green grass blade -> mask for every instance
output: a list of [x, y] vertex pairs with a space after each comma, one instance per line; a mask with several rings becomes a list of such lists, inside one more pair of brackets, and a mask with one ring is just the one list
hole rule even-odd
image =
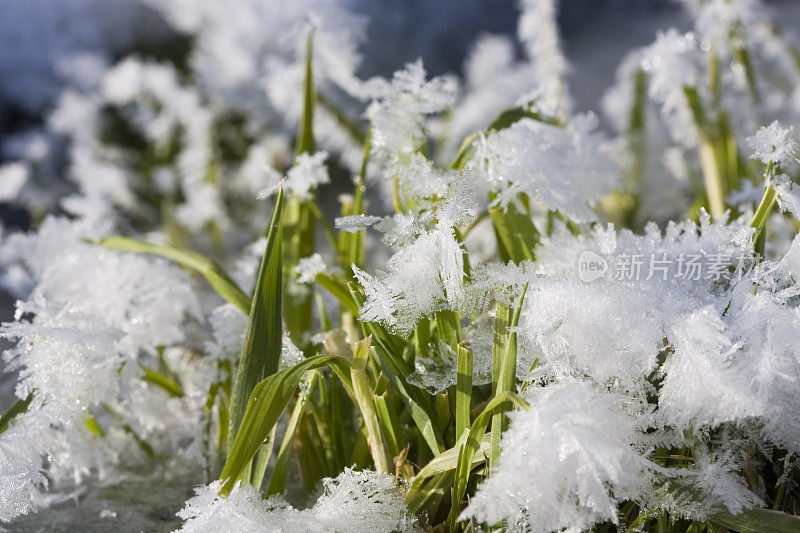
[[111, 236], [99, 240], [95, 243], [111, 250], [130, 252], [154, 254], [170, 260], [183, 267], [201, 274], [222, 298], [235, 305], [246, 314], [250, 312], [251, 300], [236, 284], [216, 262], [194, 251], [188, 249], [150, 243], [120, 236]]
[[[502, 365], [504, 356], [508, 342], [508, 329], [511, 319], [511, 309], [503, 303], [499, 302], [496, 304], [494, 326], [494, 336], [492, 354], [492, 394], [495, 395], [499, 392], [499, 387]], [[489, 458], [490, 466], [493, 466], [499, 454], [499, 448], [501, 433], [501, 427], [502, 415], [499, 413], [494, 416], [492, 421], [491, 434], [491, 452]]]
[[220, 477], [224, 481], [221, 493], [228, 494], [245, 471], [261, 445], [269, 435], [294, 393], [304, 373], [311, 370], [325, 366], [331, 366], [347, 388], [353, 389], [349, 378], [350, 364], [345, 358], [334, 356], [314, 356], [286, 369], [269, 376], [256, 385], [247, 403], [247, 407]]
[[144, 373], [142, 377], [143, 381], [151, 384], [161, 389], [169, 395], [175, 397], [184, 397], [184, 392], [179, 382], [173, 378], [155, 370], [147, 367], [141, 366]]
[[[526, 284], [512, 313], [506, 331], [505, 345], [498, 350], [503, 354], [500, 364], [499, 371], [495, 374], [493, 367], [493, 381], [496, 375], [496, 396], [506, 392], [515, 392], [516, 388], [517, 335], [514, 329], [518, 324], [524, 299], [528, 288]], [[492, 419], [492, 443], [490, 459], [490, 463], [493, 467], [499, 455], [500, 434], [505, 430], [507, 423], [504, 415], [500, 413]], [[495, 334], [495, 348], [497, 348], [497, 328]], [[496, 361], [496, 355], [493, 351], [493, 365]]]
[[301, 391], [295, 404], [281, 444], [269, 484], [266, 493], [267, 496], [274, 494], [281, 494], [284, 492], [289, 471], [289, 463], [291, 456], [292, 449], [291, 445], [298, 426], [303, 416], [308, 399], [315, 387], [318, 376], [318, 372], [310, 372], [305, 379], [305, 385], [301, 387]]
[[800, 531], [800, 516], [792, 515], [778, 511], [766, 509], [755, 508], [744, 511], [736, 516], [727, 512], [717, 513], [711, 517], [711, 521], [739, 533], [795, 533]]
[[363, 131], [361, 126], [357, 121], [352, 119], [341, 107], [321, 93], [317, 91], [317, 103], [324, 109], [333, 116], [339, 126], [351, 137], [353, 141], [359, 144], [363, 144], [367, 135]]
[[407, 384], [400, 376], [389, 362], [387, 357], [381, 357], [374, 346], [370, 351], [379, 363], [382, 370], [392, 385], [397, 391], [401, 399], [421, 433], [426, 443], [434, 454], [438, 454], [440, 450], [437, 434], [431, 413], [428, 409], [422, 407], [420, 403], [422, 396], [416, 388]]
[[345, 283], [339, 279], [330, 275], [323, 273], [319, 273], [315, 278], [316, 282], [334, 296], [347, 311], [354, 315], [358, 314], [358, 307]]
[[16, 399], [0, 417], [0, 434], [4, 432], [8, 427], [9, 425], [17, 416], [26, 412], [32, 400], [32, 394], [30, 394], [24, 399]]
[[[452, 472], [456, 470], [461, 447], [468, 436], [468, 432], [464, 432], [454, 446], [444, 451], [432, 459], [418, 472], [414, 478], [412, 486], [420, 483], [426, 479], [448, 472]], [[472, 468], [484, 462], [489, 453], [491, 444], [489, 436], [484, 436], [480, 442], [479, 447], [473, 458]], [[481, 451], [480, 455], [477, 451]]]
[[490, 131], [499, 131], [509, 127], [523, 119], [528, 118], [536, 121], [555, 126], [562, 126], [561, 122], [556, 118], [545, 115], [534, 110], [527, 104], [507, 109], [501, 112], [493, 121], [487, 129]]
[[304, 153], [313, 154], [316, 150], [316, 145], [313, 132], [314, 111], [317, 98], [314, 84], [313, 65], [313, 45], [314, 33], [312, 28], [307, 36], [306, 49], [305, 78], [304, 82], [303, 105], [303, 112], [298, 131], [295, 153], [297, 155]]
[[473, 371], [473, 356], [471, 351], [467, 349], [462, 345], [458, 345], [457, 362], [456, 404], [456, 439], [460, 438], [461, 434], [470, 427], [470, 412], [472, 393]]
[[449, 522], [451, 527], [451, 531], [455, 530], [461, 500], [466, 492], [467, 486], [475, 455], [480, 446], [492, 415], [498, 409], [506, 409], [514, 405], [527, 410], [530, 405], [511, 391], [501, 391], [488, 403], [484, 410], [475, 420], [461, 446], [459, 452], [452, 496], [452, 503]]
[[490, 207], [489, 212], [493, 225], [501, 258], [504, 262], [513, 261], [518, 263], [524, 260], [534, 260], [535, 256], [534, 251], [540, 240], [540, 234], [529, 216], [525, 212], [520, 212], [514, 204], [510, 203], [505, 209], [499, 206]]
[[356, 344], [351, 372], [355, 396], [363, 418], [367, 433], [369, 446], [375, 469], [380, 472], [391, 473], [392, 458], [387, 449], [384, 437], [373, 401], [373, 393], [374, 387], [367, 372], [367, 365], [372, 338], [368, 337]]
[[399, 422], [395, 413], [389, 404], [386, 393], [379, 395], [373, 395], [373, 401], [377, 415], [383, 431], [390, 454], [394, 457], [398, 456], [405, 445], [403, 440]]
[[434, 516], [439, 503], [450, 489], [453, 483], [454, 473], [453, 469], [437, 475], [425, 483], [416, 484], [411, 486], [406, 496], [406, 504], [410, 512], [414, 514], [419, 514], [424, 511], [430, 516]]
[[251, 306], [245, 340], [239, 362], [230, 403], [230, 416], [227, 448], [230, 449], [244, 414], [251, 392], [260, 381], [277, 371], [280, 361], [282, 346], [281, 302], [282, 298], [282, 228], [281, 221], [283, 205], [283, 190], [278, 195], [267, 238], [267, 243], [261, 263]]

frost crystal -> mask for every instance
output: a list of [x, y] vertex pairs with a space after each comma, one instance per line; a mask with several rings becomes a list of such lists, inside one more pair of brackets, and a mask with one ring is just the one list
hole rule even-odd
[[217, 494], [222, 484], [218, 481], [196, 489], [196, 496], [187, 501], [186, 507], [177, 514], [186, 521], [180, 532], [187, 533], [213, 531], [255, 533], [299, 533], [303, 532], [326, 533], [337, 531], [352, 531], [356, 533], [369, 533], [377, 531], [409, 532], [419, 530], [416, 521], [407, 511], [404, 501], [405, 490], [397, 484], [392, 476], [375, 472], [346, 470], [336, 478], [323, 480], [323, 493], [310, 509], [298, 511], [277, 495], [264, 500], [255, 488], [249, 485], [237, 484], [227, 498]]
[[534, 393], [529, 410], [512, 412], [510, 429], [502, 436], [501, 455], [495, 472], [481, 484], [460, 518], [475, 518], [490, 525], [504, 520], [528, 522], [525, 530], [542, 533], [570, 528], [577, 530], [589, 529], [595, 522], [618, 521], [617, 506], [619, 501], [635, 497], [647, 482], [646, 472], [655, 466], [640, 455], [634, 446], [636, 439], [636, 420], [620, 410], [621, 397], [597, 392], [584, 383], [576, 382], [561, 387], [553, 386]]
[[344, 231], [351, 233], [354, 233], [373, 225], [382, 220], [382, 217], [362, 215], [353, 215], [342, 217], [337, 217], [335, 221], [335, 228]]
[[424, 115], [439, 112], [452, 105], [456, 92], [456, 84], [451, 78], [438, 77], [426, 82], [426, 73], [421, 60], [406, 65], [404, 69], [395, 73], [391, 83], [377, 79], [371, 81], [371, 90], [375, 99], [366, 112], [372, 124], [373, 142], [375, 146], [392, 153], [409, 153], [419, 149], [425, 139]]
[[321, 255], [316, 253], [311, 256], [299, 260], [297, 267], [295, 267], [295, 272], [299, 274], [298, 283], [312, 283], [317, 275], [324, 272], [326, 269], [326, 265]]
[[485, 139], [479, 150], [478, 160], [485, 160], [487, 174], [493, 189], [498, 191], [498, 200], [503, 206], [514, 200], [518, 193], [525, 193], [544, 204], [548, 209], [559, 212], [576, 222], [589, 222], [596, 218], [586, 205], [613, 189], [617, 169], [604, 155], [602, 147], [603, 137], [594, 131], [598, 120], [592, 115], [577, 116], [564, 128], [529, 120], [524, 120]]
[[520, 0], [522, 11], [519, 19], [517, 32], [520, 40], [524, 45], [535, 71], [541, 95], [541, 108], [547, 113], [558, 116], [568, 116], [570, 104], [569, 94], [564, 79], [568, 66], [559, 42], [556, 19], [556, 0]]
[[[33, 507], [38, 485], [42, 482], [40, 456], [49, 455], [48, 478], [58, 482], [80, 478], [81, 474], [113, 460], [113, 438], [99, 447], [85, 430], [83, 422], [89, 410], [99, 405], [116, 406], [134, 427], [153, 416], [158, 425], [148, 422], [151, 432], [181, 414], [179, 407], [162, 402], [154, 416], [146, 405], [147, 394], [140, 379], [140, 364], [151, 364], [159, 346], [170, 346], [184, 340], [183, 323], [188, 314], [200, 315], [187, 275], [163, 260], [129, 254], [120, 254], [80, 242], [81, 224], [61, 219], [47, 218], [38, 234], [13, 239], [7, 245], [37, 280], [31, 296], [17, 304], [17, 321], [0, 327], [0, 336], [17, 344], [3, 353], [6, 371], [20, 371], [16, 394], [21, 399], [32, 393], [32, 401], [28, 411], [15, 420], [11, 430], [0, 435], [0, 488], [14, 492], [0, 498], [0, 518], [6, 520]], [[127, 389], [136, 391], [137, 400], [120, 404], [120, 394]], [[188, 419], [169, 430], [177, 437], [181, 434], [181, 425], [194, 423]]]
[[463, 248], [455, 239], [452, 227], [443, 226], [421, 235], [413, 242], [403, 247], [388, 260], [386, 272], [378, 271], [374, 277], [353, 265], [354, 276], [364, 288], [367, 299], [360, 311], [362, 320], [381, 321], [401, 334], [406, 335], [411, 332], [418, 319], [448, 305], [454, 309], [461, 305], [464, 292], [463, 277]]
[[304, 153], [297, 157], [294, 164], [287, 174], [284, 180], [276, 179], [277, 175], [273, 173], [272, 184], [265, 189], [259, 194], [259, 198], [266, 198], [276, 193], [279, 187], [283, 187], [288, 193], [297, 197], [302, 200], [310, 200], [312, 191], [316, 190], [319, 185], [329, 183], [330, 180], [325, 162], [328, 156], [327, 152], [321, 151], [311, 155]]
[[785, 165], [797, 161], [797, 156], [800, 151], [800, 145], [796, 139], [793, 126], [786, 126], [775, 120], [769, 126], [761, 127], [755, 135], [745, 140], [752, 151], [751, 158], [760, 159], [765, 165], [771, 162]]

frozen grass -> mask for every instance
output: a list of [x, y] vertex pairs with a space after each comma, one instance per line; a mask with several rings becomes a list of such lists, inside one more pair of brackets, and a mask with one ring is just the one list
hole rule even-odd
[[[279, 40], [250, 23], [273, 14], [262, 5], [241, 0], [234, 11], [205, 5], [196, 18], [168, 7], [176, 25], [203, 32], [191, 57], [190, 83], [169, 64], [127, 58], [106, 70], [89, 91], [65, 93], [47, 126], [69, 137], [70, 171], [79, 191], [60, 200], [72, 218], [46, 216], [33, 233], [10, 235], [0, 245], [4, 282], [19, 293], [15, 321], [3, 325], [0, 334], [16, 344], [3, 355], [9, 369], [18, 371], [17, 401], [0, 417], [0, 519], [7, 522], [90, 485], [139, 486], [129, 472], [151, 468], [158, 489], [199, 484], [179, 514], [183, 531], [579, 531], [797, 531], [799, 519], [800, 362], [798, 145], [793, 126], [800, 116], [794, 89], [800, 81], [800, 52], [755, 0], [686, 1], [698, 27], [693, 33], [665, 32], [624, 61], [604, 102], [618, 130], [614, 139], [598, 131], [594, 114], [573, 114], [551, 0], [522, 1], [518, 36], [525, 56], [516, 59], [508, 41], [483, 38], [470, 60], [464, 88], [451, 76], [429, 78], [421, 61], [408, 64], [390, 79], [359, 80], [354, 44], [360, 23], [337, 3], [303, 2], [279, 12]], [[352, 193], [339, 196], [340, 216], [328, 218], [322, 208], [332, 178], [351, 173]], [[28, 160], [0, 170], [19, 194], [38, 169]], [[227, 49], [243, 53], [218, 75]]]

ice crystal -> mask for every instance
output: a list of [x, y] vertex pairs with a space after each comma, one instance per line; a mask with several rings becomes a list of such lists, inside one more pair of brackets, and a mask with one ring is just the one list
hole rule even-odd
[[[25, 446], [15, 445], [26, 461], [0, 460], [0, 478], [11, 477], [1, 485], [15, 492], [2, 499], [0, 515], [4, 520], [31, 509], [33, 500], [22, 506], [20, 498], [29, 499], [23, 494], [36, 494], [36, 485], [41, 482], [40, 463], [27, 478], [28, 488], [22, 490], [20, 468], [30, 468], [35, 457], [47, 454], [53, 459], [48, 474], [52, 479], [74, 476], [113, 458], [106, 454], [92, 454], [87, 434], [81, 431], [89, 409], [101, 404], [117, 405], [122, 390], [138, 380], [140, 364], [154, 358], [159, 346], [169, 346], [184, 340], [183, 322], [188, 314], [200, 315], [187, 275], [162, 260], [133, 255], [122, 255], [80, 242], [81, 224], [61, 219], [48, 218], [38, 234], [15, 238], [6, 245], [22, 262], [37, 282], [32, 294], [17, 305], [16, 322], [5, 324], [0, 329], [0, 336], [17, 343], [2, 354], [8, 371], [18, 371], [20, 380], [15, 393], [21, 399], [32, 394], [32, 404], [28, 411], [14, 422], [14, 430], [0, 436], [0, 448], [8, 450], [21, 438], [27, 439]], [[128, 405], [136, 419], [136, 405]]]
[[312, 198], [311, 193], [320, 185], [328, 183], [330, 180], [325, 162], [328, 155], [325, 151], [321, 151], [311, 155], [304, 153], [297, 157], [293, 166], [288, 171], [284, 180], [280, 180], [276, 173], [272, 173], [272, 183], [259, 194], [259, 198], [266, 198], [276, 193], [279, 187], [283, 187], [288, 193], [297, 197], [302, 200], [308, 200]]
[[533, 67], [538, 82], [541, 95], [541, 106], [544, 111], [556, 116], [567, 116], [571, 105], [567, 87], [564, 82], [564, 77], [569, 67], [560, 47], [556, 20], [556, 0], [520, 0], [522, 11], [519, 19], [517, 32], [520, 40], [524, 45]]
[[399, 249], [388, 261], [386, 271], [379, 271], [373, 276], [353, 265], [353, 271], [358, 281], [364, 288], [367, 299], [360, 310], [361, 318], [368, 321], [380, 321], [404, 335], [410, 333], [419, 318], [449, 306], [455, 309], [460, 305], [464, 293], [463, 270], [463, 248], [456, 240], [452, 228], [445, 225], [420, 235], [415, 241]]
[[745, 139], [752, 151], [751, 158], [760, 159], [765, 165], [771, 162], [785, 165], [797, 161], [797, 157], [800, 152], [800, 145], [797, 140], [792, 126], [786, 126], [775, 120], [768, 126], [763, 127], [753, 136]]
[[306, 532], [325, 533], [344, 530], [356, 532], [391, 531], [408, 532], [417, 530], [416, 520], [408, 514], [404, 501], [404, 491], [391, 476], [375, 472], [346, 470], [337, 477], [323, 480], [323, 493], [311, 508], [304, 510], [296, 510], [278, 495], [263, 500], [255, 488], [249, 485], [237, 484], [227, 498], [218, 494], [221, 485], [219, 481], [196, 489], [196, 496], [187, 501], [186, 506], [178, 515], [186, 521], [180, 531], [185, 533], [209, 531], [267, 533], [295, 533]]
[[592, 114], [575, 117], [563, 128], [531, 120], [524, 120], [485, 139], [479, 150], [479, 160], [485, 160], [488, 177], [492, 186], [498, 193], [498, 201], [504, 205], [512, 201], [518, 193], [525, 193], [544, 204], [548, 209], [559, 212], [576, 222], [588, 222], [596, 218], [586, 205], [612, 189], [615, 178], [615, 168], [604, 154], [602, 149], [603, 137], [595, 131], [597, 120]]
[[391, 82], [373, 79], [371, 91], [375, 95], [375, 99], [368, 109], [367, 114], [372, 124], [373, 143], [377, 147], [392, 153], [410, 153], [420, 148], [425, 140], [424, 115], [442, 111], [454, 102], [456, 85], [451, 78], [437, 77], [427, 82], [422, 60], [405, 65], [404, 69], [395, 73]]
[[364, 215], [353, 215], [342, 217], [337, 217], [335, 221], [335, 228], [350, 233], [354, 233], [373, 225], [383, 220], [381, 217]]
[[29, 175], [29, 168], [23, 163], [10, 163], [5, 165], [0, 166], [0, 180], [3, 184], [3, 188], [0, 191], [0, 201], [12, 201], [16, 198], [28, 179]]
[[607, 521], [618, 522], [617, 503], [622, 500], [634, 498], [647, 482], [646, 472], [654, 466], [636, 451], [636, 420], [622, 410], [620, 397], [596, 391], [586, 384], [578, 382], [559, 387], [553, 386], [533, 393], [530, 410], [514, 412], [511, 416], [511, 425], [501, 441], [502, 452], [495, 472], [479, 486], [478, 491], [462, 514], [462, 518], [473, 518], [491, 525], [505, 519], [527, 521], [527, 530], [535, 532], [559, 531], [566, 528], [587, 529], [597, 522]]
[[299, 275], [298, 282], [303, 283], [309, 283], [313, 282], [315, 277], [326, 270], [326, 265], [321, 255], [316, 253], [306, 258], [300, 259], [295, 270]]

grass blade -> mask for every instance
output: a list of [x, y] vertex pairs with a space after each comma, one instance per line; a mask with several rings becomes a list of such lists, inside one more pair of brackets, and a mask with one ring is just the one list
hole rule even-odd
[[142, 380], [161, 389], [169, 395], [175, 397], [184, 397], [184, 392], [179, 382], [173, 378], [155, 370], [147, 367], [141, 366], [144, 373]]
[[[493, 372], [493, 378], [497, 377], [495, 397], [505, 392], [515, 392], [517, 352], [517, 335], [514, 329], [518, 326], [522, 306], [528, 287], [526, 283], [509, 320], [505, 335], [505, 346], [501, 346], [503, 356], [497, 373]], [[492, 443], [490, 459], [490, 463], [493, 467], [499, 455], [499, 449], [500, 435], [507, 425], [507, 421], [502, 413], [494, 416], [492, 423]], [[493, 351], [493, 365], [496, 361], [495, 355]], [[499, 333], [496, 328], [495, 335]], [[496, 342], [495, 348], [499, 347]]]
[[717, 513], [712, 516], [710, 520], [715, 523], [741, 533], [761, 533], [765, 532], [778, 533], [795, 533], [800, 530], [800, 516], [791, 515], [778, 511], [766, 509], [755, 508], [744, 511], [736, 516], [727, 512]]
[[313, 130], [314, 112], [317, 99], [314, 83], [313, 66], [313, 46], [314, 32], [312, 28], [307, 36], [306, 47], [305, 78], [304, 82], [303, 105], [303, 114], [298, 128], [297, 141], [295, 149], [295, 155], [306, 153], [313, 154], [316, 150], [316, 145]]
[[272, 219], [269, 228], [266, 247], [262, 258], [253, 298], [243, 347], [238, 366], [230, 403], [230, 415], [227, 448], [230, 450], [242, 419], [251, 393], [257, 383], [277, 371], [280, 360], [282, 345], [281, 303], [282, 289], [282, 237], [281, 220], [283, 205], [283, 190], [278, 195]]
[[458, 345], [457, 362], [456, 404], [456, 439], [460, 438], [461, 434], [470, 427], [470, 410], [472, 393], [473, 371], [473, 356], [471, 351], [467, 349], [462, 345]]
[[[452, 472], [456, 470], [461, 447], [469, 434], [464, 432], [454, 446], [444, 451], [429, 461], [416, 475], [413, 481], [413, 485], [416, 485], [428, 478], [448, 472]], [[480, 442], [472, 463], [472, 467], [479, 465], [485, 461], [484, 456], [488, 457], [491, 444], [489, 436], [484, 436]], [[477, 451], [483, 452], [479, 455]]]
[[146, 242], [121, 236], [109, 236], [101, 239], [95, 243], [111, 250], [130, 252], [154, 254], [170, 260], [183, 267], [201, 274], [222, 298], [235, 305], [246, 314], [250, 312], [251, 300], [215, 261], [189, 249], [156, 244]]
[[535, 260], [534, 250], [540, 239], [540, 234], [530, 218], [526, 213], [520, 212], [513, 203], [509, 203], [505, 209], [499, 206], [490, 207], [489, 213], [493, 223], [499, 251], [501, 258], [504, 262], [513, 261], [518, 263], [524, 260]]
[[474, 458], [484, 436], [492, 414], [499, 409], [507, 409], [511, 403], [527, 410], [530, 405], [511, 391], [501, 391], [487, 405], [483, 412], [477, 417], [470, 429], [459, 450], [457, 465], [454, 482], [454, 489], [452, 495], [452, 503], [449, 522], [451, 527], [451, 531], [455, 531], [460, 502], [466, 492], [470, 472], [471, 472]]
[[17, 416], [26, 412], [32, 400], [32, 394], [30, 394], [24, 399], [16, 399], [0, 417], [0, 434], [4, 432], [8, 427], [9, 425]]
[[281, 494], [284, 492], [289, 470], [289, 462], [291, 455], [291, 445], [298, 426], [303, 416], [308, 399], [315, 387], [318, 376], [318, 372], [311, 372], [305, 380], [305, 384], [301, 387], [301, 391], [297, 399], [284, 435], [266, 493], [267, 496], [274, 494]]
[[375, 407], [373, 401], [373, 393], [374, 387], [367, 373], [367, 367], [371, 338], [368, 337], [356, 344], [351, 372], [354, 393], [363, 418], [367, 433], [369, 446], [375, 469], [380, 472], [391, 473], [392, 458], [388, 452]]
[[257, 384], [250, 397], [238, 431], [231, 447], [220, 477], [224, 482], [220, 492], [227, 495], [245, 471], [261, 445], [269, 435], [295, 391], [303, 375], [307, 371], [326, 366], [331, 366], [344, 385], [352, 391], [352, 384], [349, 377], [350, 364], [346, 359], [336, 356], [314, 356], [286, 369], [269, 376]]

